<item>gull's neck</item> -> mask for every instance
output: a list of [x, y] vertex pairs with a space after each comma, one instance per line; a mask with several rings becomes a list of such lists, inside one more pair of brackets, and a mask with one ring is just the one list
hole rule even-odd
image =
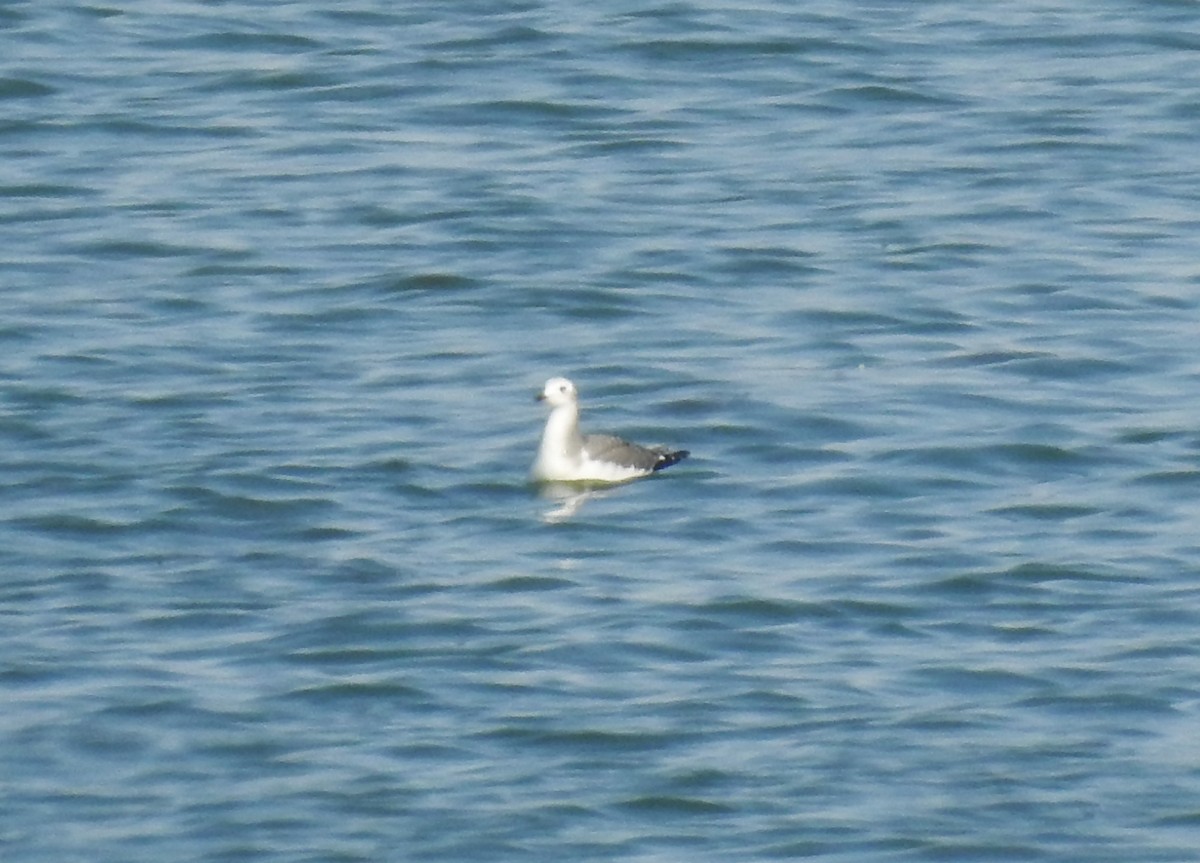
[[574, 458], [581, 452], [583, 443], [579, 427], [579, 408], [575, 402], [556, 406], [550, 414], [545, 427], [541, 444], [541, 453], [546, 456]]

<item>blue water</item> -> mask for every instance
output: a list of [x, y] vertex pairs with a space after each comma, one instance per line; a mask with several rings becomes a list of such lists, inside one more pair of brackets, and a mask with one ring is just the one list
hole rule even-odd
[[[1200, 160], [1200, 44], [1194, 2], [809, 3], [259, 2], [50, 3], [0, 6], [0, 857], [7, 863], [214, 861], [1191, 861], [1200, 853]], [[693, 458], [649, 480], [564, 501], [525, 482], [545, 413], [531, 396], [551, 374], [570, 374], [582, 391], [587, 428], [691, 450]]]

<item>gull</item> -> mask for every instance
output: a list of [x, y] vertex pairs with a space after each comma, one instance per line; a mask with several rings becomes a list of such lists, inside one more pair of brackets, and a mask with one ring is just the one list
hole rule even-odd
[[546, 482], [594, 482], [615, 483], [642, 477], [677, 463], [689, 455], [687, 450], [672, 451], [662, 448], [647, 448], [610, 435], [583, 435], [579, 427], [578, 391], [571, 381], [562, 377], [552, 377], [547, 382], [536, 400], [545, 401], [552, 407], [532, 469], [533, 479]]

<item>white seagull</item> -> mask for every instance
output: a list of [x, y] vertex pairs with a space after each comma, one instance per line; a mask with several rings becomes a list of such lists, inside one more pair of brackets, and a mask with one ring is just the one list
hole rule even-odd
[[546, 482], [621, 482], [644, 476], [675, 464], [689, 455], [687, 450], [672, 451], [662, 448], [647, 448], [610, 435], [583, 435], [579, 427], [578, 394], [575, 385], [565, 377], [554, 377], [547, 381], [543, 390], [536, 398], [548, 402], [552, 409], [544, 430], [537, 456], [532, 467], [533, 479]]

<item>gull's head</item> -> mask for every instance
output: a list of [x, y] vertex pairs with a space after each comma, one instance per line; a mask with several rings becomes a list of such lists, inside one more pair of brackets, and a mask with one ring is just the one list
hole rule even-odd
[[554, 407], [575, 403], [577, 399], [577, 391], [574, 384], [568, 379], [561, 377], [553, 377], [548, 380], [540, 394], [536, 398], [541, 401], [545, 401]]

